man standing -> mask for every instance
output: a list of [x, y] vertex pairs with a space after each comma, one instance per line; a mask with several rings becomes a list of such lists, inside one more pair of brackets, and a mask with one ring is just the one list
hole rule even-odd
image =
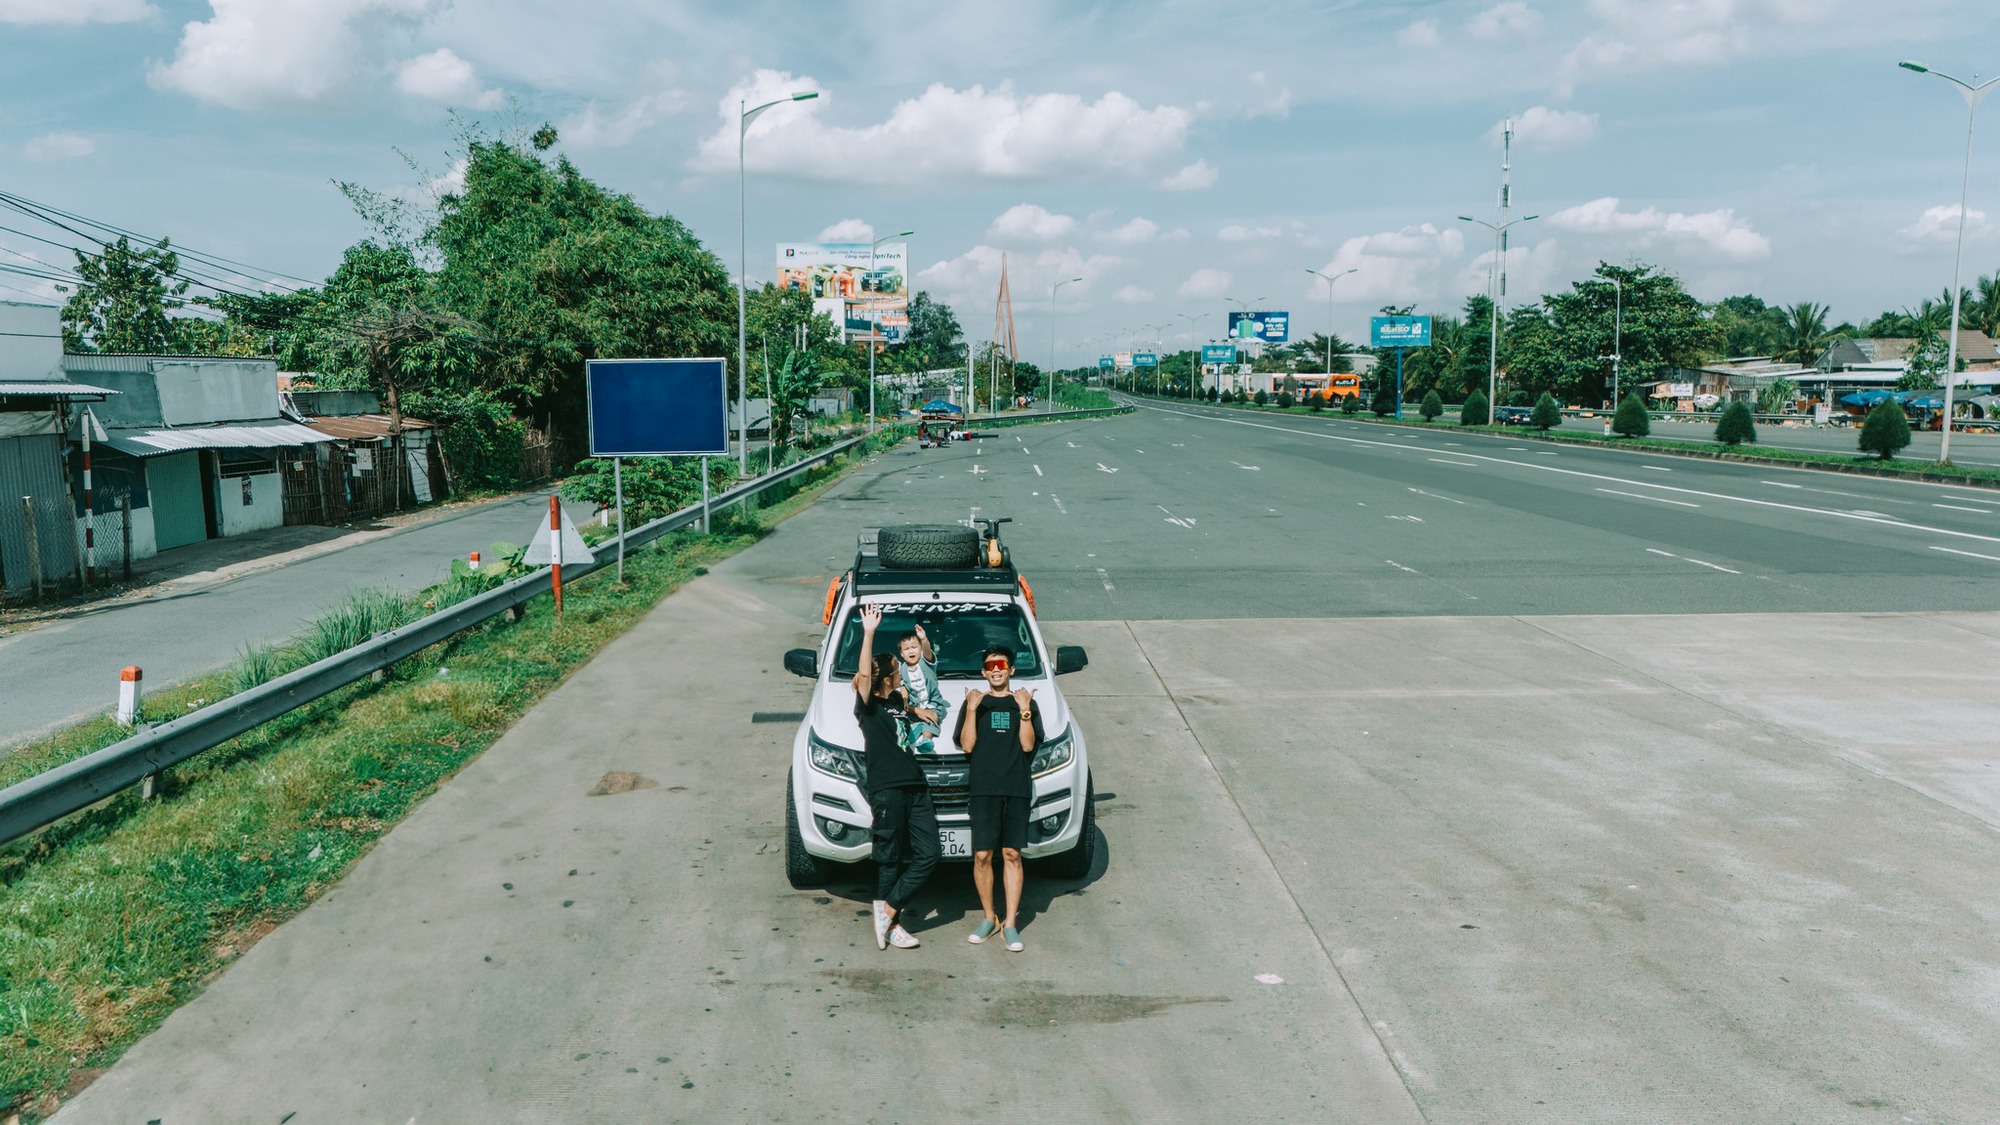
[[[982, 662], [982, 673], [991, 690], [970, 689], [965, 698], [958, 728], [958, 743], [970, 757], [969, 802], [973, 856], [973, 874], [984, 917], [967, 940], [980, 945], [999, 930], [1009, 952], [1024, 950], [1017, 926], [1017, 916], [1024, 880], [1021, 848], [1025, 847], [1032, 787], [1029, 759], [1042, 739], [1042, 719], [1030, 689], [1010, 690], [1013, 655], [1006, 647], [988, 648]], [[1006, 910], [1004, 917], [996, 914], [993, 896], [993, 854], [996, 848], [1002, 853]]]
[[877, 895], [873, 905], [873, 924], [878, 949], [917, 947], [920, 942], [897, 920], [939, 860], [941, 850], [939, 829], [925, 775], [905, 744], [898, 724], [907, 722], [895, 656], [875, 652], [875, 636], [883, 614], [879, 606], [867, 605], [860, 610], [863, 637], [854, 684], [856, 699], [855, 712], [864, 741], [867, 794], [872, 813], [873, 858], [877, 868]]

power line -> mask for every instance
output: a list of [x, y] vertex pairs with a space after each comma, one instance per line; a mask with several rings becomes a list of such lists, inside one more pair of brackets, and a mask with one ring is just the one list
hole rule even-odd
[[[0, 202], [4, 202], [18, 210], [32, 209], [61, 217], [109, 233], [156, 244], [159, 240], [137, 232], [0, 190]], [[270, 270], [237, 260], [185, 247], [177, 247], [179, 253], [217, 268], [234, 272], [249, 271], [247, 276], [254, 275], [297, 282], [304, 286], [317, 286], [318, 282]], [[44, 217], [43, 221], [59, 226], [64, 225]], [[292, 286], [278, 286], [288, 289]]]

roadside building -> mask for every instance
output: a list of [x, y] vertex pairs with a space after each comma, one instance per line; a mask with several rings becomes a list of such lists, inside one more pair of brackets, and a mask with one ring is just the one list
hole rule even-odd
[[[59, 308], [0, 301], [0, 592], [17, 595], [70, 584], [82, 578], [88, 552], [83, 548], [83, 530], [92, 524], [83, 518], [82, 495], [68, 463], [68, 435], [84, 423], [84, 410], [116, 393], [105, 388], [64, 379]], [[92, 498], [102, 515], [110, 498], [100, 492]]]
[[[285, 415], [330, 439], [282, 462], [284, 523], [339, 526], [432, 502], [448, 494], [447, 468], [432, 423], [403, 414], [400, 432], [371, 391], [286, 389], [280, 396]], [[290, 378], [281, 376], [281, 385], [289, 386]]]

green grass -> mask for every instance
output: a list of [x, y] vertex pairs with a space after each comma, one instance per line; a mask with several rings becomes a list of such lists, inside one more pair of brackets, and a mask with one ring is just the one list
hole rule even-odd
[[[524, 620], [497, 619], [397, 664], [382, 682], [352, 685], [172, 769], [156, 801], [126, 792], [0, 851], [0, 1118], [11, 1109], [37, 1121], [199, 990], [212, 975], [335, 883], [375, 840], [498, 738], [543, 696], [702, 568], [741, 549], [808, 502], [848, 466], [838, 464], [763, 497], [761, 510], [720, 519], [713, 535], [681, 531], [628, 555], [624, 586], [606, 568], [567, 588], [560, 622], [546, 597], [530, 603]], [[153, 695], [145, 701], [148, 717], [170, 718], [483, 589], [480, 578], [462, 576], [415, 597], [367, 594], [331, 613], [288, 647], [249, 650], [235, 667]], [[106, 718], [90, 721], [0, 758], [0, 786], [116, 741], [127, 733]]]

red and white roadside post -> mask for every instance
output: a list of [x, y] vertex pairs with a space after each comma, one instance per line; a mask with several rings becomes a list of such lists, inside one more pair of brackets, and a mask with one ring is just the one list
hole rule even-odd
[[119, 696], [115, 720], [122, 726], [133, 726], [138, 722], [141, 711], [141, 692], [142, 670], [137, 666], [127, 666], [121, 670]]
[[552, 564], [552, 585], [555, 613], [559, 619], [562, 611], [562, 543], [559, 498], [552, 494], [549, 498], [549, 528], [551, 540]]

